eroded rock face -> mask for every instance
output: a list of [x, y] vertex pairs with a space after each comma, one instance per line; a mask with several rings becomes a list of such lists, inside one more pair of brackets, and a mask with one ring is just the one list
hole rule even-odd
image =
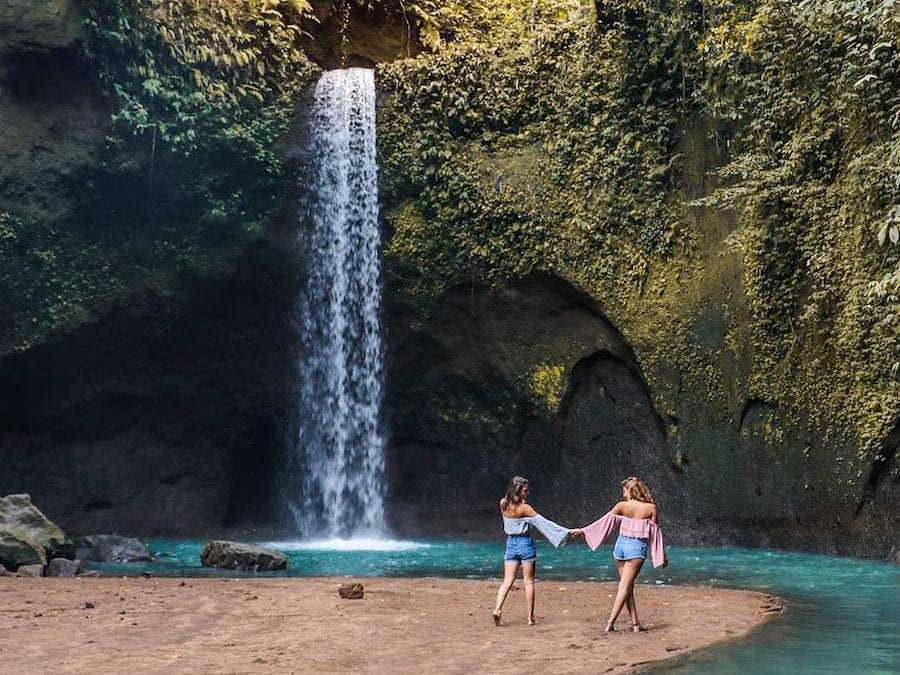
[[8, 532], [0, 531], [0, 564], [6, 569], [15, 570], [24, 565], [42, 565], [46, 563], [46, 555], [42, 547], [26, 538], [12, 534]]
[[125, 531], [135, 535], [194, 535], [219, 529], [231, 519], [251, 514], [261, 519], [268, 510], [278, 445], [278, 424], [289, 401], [287, 395], [292, 331], [288, 322], [293, 293], [283, 255], [267, 249], [249, 257], [235, 279], [186, 284], [178, 298], [142, 298], [129, 307], [118, 308], [98, 320], [29, 351], [0, 360], [0, 494], [26, 490], [67, 531], [86, 533]]
[[345, 3], [332, 0], [312, 0], [311, 4], [318, 21], [303, 27], [313, 37], [303, 46], [311, 60], [325, 69], [352, 67], [372, 67], [377, 64], [416, 56], [421, 50], [417, 31], [402, 11], [388, 11], [382, 3]]
[[12, 571], [23, 565], [37, 564], [45, 565], [48, 559], [58, 557], [73, 558], [75, 551], [73, 543], [58, 526], [53, 523], [32, 503], [29, 494], [13, 494], [0, 499], [0, 563]]
[[83, 37], [82, 17], [76, 3], [71, 0], [0, 0], [0, 52], [22, 47], [39, 48], [53, 48], [66, 47]]
[[469, 287], [450, 290], [419, 330], [404, 331], [402, 310], [391, 306], [389, 313], [400, 325], [390, 325], [388, 411], [392, 429], [388, 460], [393, 524], [402, 532], [489, 533], [497, 530], [496, 505], [511, 474], [526, 475], [532, 482], [532, 500], [549, 516], [575, 526], [600, 515], [620, 497], [620, 481], [633, 473], [645, 477], [660, 495], [680, 495], [680, 478], [673, 470], [665, 431], [628, 345], [591, 300], [554, 276], [536, 275], [494, 291]]
[[285, 569], [287, 565], [287, 558], [281, 553], [275, 550], [237, 542], [225, 541], [211, 541], [206, 544], [201, 553], [201, 562], [203, 566], [234, 570], [257, 571], [273, 571]]
[[0, 168], [0, 211], [39, 221], [60, 217], [93, 195], [89, 178], [99, 165], [110, 114], [96, 91], [92, 76], [86, 69], [77, 45], [83, 37], [82, 18], [75, 2], [60, 0], [33, 2], [26, 0], [0, 0], [0, 118], [0, 143], [4, 153]]
[[[560, 279], [537, 275], [494, 290], [472, 287], [452, 289], [437, 304], [428, 320], [416, 328], [404, 308], [388, 304], [389, 328], [387, 412], [391, 430], [388, 460], [391, 518], [396, 529], [405, 534], [498, 533], [497, 503], [511, 474], [525, 475], [532, 480], [532, 501], [543, 514], [574, 527], [596, 519], [621, 498], [620, 481], [633, 474], [646, 479], [660, 507], [668, 541], [683, 545], [747, 545], [892, 558], [900, 530], [900, 473], [897, 463], [900, 427], [890, 436], [884, 458], [871, 464], [863, 493], [846, 495], [840, 485], [850, 481], [824, 459], [845, 450], [835, 438], [830, 445], [807, 432], [790, 432], [788, 412], [775, 402], [749, 398], [735, 402], [679, 387], [680, 372], [662, 373], [665, 382], [678, 390], [676, 414], [664, 419], [655, 408], [653, 392], [629, 346], [593, 302]], [[710, 311], [698, 318], [693, 336], [699, 349], [719, 350], [723, 337], [721, 318]], [[543, 406], [531, 384], [548, 366], [561, 369], [563, 384], [556, 406]], [[745, 375], [739, 362], [725, 361], [738, 395]], [[787, 451], [802, 447], [817, 448], [814, 452]]]

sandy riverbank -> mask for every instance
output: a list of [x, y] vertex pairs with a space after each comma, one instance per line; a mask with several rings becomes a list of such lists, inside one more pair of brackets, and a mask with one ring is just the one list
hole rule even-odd
[[526, 626], [523, 590], [512, 590], [505, 608], [503, 625], [495, 628], [490, 615], [498, 583], [480, 580], [364, 578], [365, 596], [362, 600], [342, 600], [336, 587], [348, 579], [224, 579], [102, 578], [54, 579], [0, 578], [0, 659], [15, 673], [315, 673], [324, 672], [357, 673], [617, 673], [741, 636], [773, 614], [773, 599], [760, 593], [703, 587], [638, 587], [638, 610], [648, 631], [636, 635], [626, 630], [630, 623], [625, 615], [619, 619], [619, 633], [604, 635], [601, 631], [616, 588], [612, 583], [537, 581], [537, 626]]

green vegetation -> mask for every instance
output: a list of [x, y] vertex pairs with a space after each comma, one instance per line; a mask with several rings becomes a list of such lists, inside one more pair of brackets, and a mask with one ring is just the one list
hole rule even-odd
[[[632, 0], [596, 3], [596, 15], [565, 3], [566, 20], [491, 21], [491, 31], [473, 31], [456, 41], [434, 43], [435, 55], [383, 66], [379, 82], [391, 95], [381, 114], [381, 161], [387, 216], [393, 232], [386, 267], [411, 304], [423, 314], [447, 285], [473, 281], [495, 283], [539, 269], [557, 273], [593, 295], [634, 346], [664, 415], [674, 413], [678, 394], [671, 373], [678, 370], [686, 388], [735, 421], [746, 399], [768, 401], [798, 413], [782, 417], [830, 438], [833, 448], [857, 447], [863, 463], [877, 457], [900, 409], [899, 247], [900, 179], [900, 26], [893, 0], [835, 2]], [[533, 3], [499, 2], [491, 12], [523, 11]], [[721, 330], [697, 327], [705, 312], [720, 317]], [[725, 363], [745, 363], [741, 382], [734, 381]], [[432, 12], [439, 27], [449, 9]]]
[[[633, 346], [664, 419], [688, 398], [737, 426], [746, 401], [763, 401], [800, 430], [765, 427], [766, 437], [785, 448], [815, 429], [839, 452], [856, 448], [846, 465], [876, 459], [900, 409], [900, 31], [895, 0], [597, 0], [346, 0], [339, 9], [379, 6], [405, 22], [424, 55], [379, 67], [378, 83], [388, 97], [379, 113], [380, 163], [388, 231], [386, 274], [422, 318], [447, 286], [463, 282], [495, 284], [538, 270], [555, 273], [592, 295]], [[298, 95], [316, 73], [301, 47], [316, 23], [307, 0], [84, 0], [87, 18], [86, 61], [112, 110], [104, 167], [73, 182], [94, 186], [77, 211], [52, 224], [0, 213], [1, 300], [13, 310], [2, 319], [1, 350], [20, 349], [113, 303], [149, 291], [171, 294], [184, 277], [225, 271], [271, 221], [289, 175], [277, 146], [290, 127]], [[544, 412], [558, 404], [564, 364], [537, 354], [534, 371], [520, 373], [521, 390]], [[476, 406], [459, 405], [459, 423], [478, 418]], [[505, 415], [492, 413], [474, 426], [499, 426]]]
[[317, 72], [302, 50], [303, 26], [310, 21], [310, 5], [304, 0], [196, 0], [85, 0], [86, 34], [83, 57], [111, 111], [107, 143], [91, 175], [72, 176], [80, 208], [51, 223], [29, 215], [3, 216], [0, 249], [4, 298], [10, 311], [0, 327], [0, 352], [26, 348], [54, 331], [70, 328], [117, 302], [137, 304], [144, 293], [175, 294], [186, 279], [226, 272], [254, 241], [259, 241], [281, 202], [289, 176], [278, 146], [292, 122], [298, 94]]
[[298, 92], [309, 80], [313, 70], [301, 49], [302, 22], [311, 20], [312, 10], [307, 0], [198, 0], [190, 3], [173, 0], [87, 0], [88, 54], [98, 67], [101, 80], [114, 95], [118, 108], [112, 118], [119, 131], [146, 137], [155, 149], [156, 143], [190, 156], [220, 144], [261, 164], [261, 168], [277, 172], [279, 164], [273, 143], [288, 126]]

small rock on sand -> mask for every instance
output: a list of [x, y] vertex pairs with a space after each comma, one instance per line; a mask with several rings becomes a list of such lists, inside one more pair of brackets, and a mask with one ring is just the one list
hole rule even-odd
[[349, 583], [345, 584], [341, 584], [338, 589], [338, 592], [341, 598], [348, 599], [362, 599], [364, 595], [364, 586], [360, 583]]

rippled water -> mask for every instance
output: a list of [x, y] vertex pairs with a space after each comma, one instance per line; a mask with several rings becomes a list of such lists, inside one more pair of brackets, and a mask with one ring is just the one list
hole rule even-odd
[[[638, 583], [653, 584], [700, 584], [760, 590], [774, 594], [788, 601], [788, 610], [781, 619], [767, 623], [744, 640], [653, 668], [652, 672], [703, 673], [900, 673], [900, 566], [868, 560], [751, 549], [692, 549], [673, 547], [668, 550], [673, 565], [664, 570], [644, 569]], [[491, 578], [501, 574], [502, 543], [447, 541], [396, 542], [384, 541], [354, 542], [336, 540], [329, 542], [273, 542], [289, 557], [289, 569], [273, 576], [435, 576], [461, 578]], [[593, 552], [579, 544], [556, 550], [539, 541], [538, 578], [568, 580], [614, 580], [616, 576], [608, 546]], [[152, 540], [148, 545], [159, 556], [155, 562], [132, 565], [93, 565], [104, 572], [137, 574], [145, 570], [158, 575], [227, 576], [256, 576], [252, 574], [226, 573], [199, 567], [200, 541]]]

